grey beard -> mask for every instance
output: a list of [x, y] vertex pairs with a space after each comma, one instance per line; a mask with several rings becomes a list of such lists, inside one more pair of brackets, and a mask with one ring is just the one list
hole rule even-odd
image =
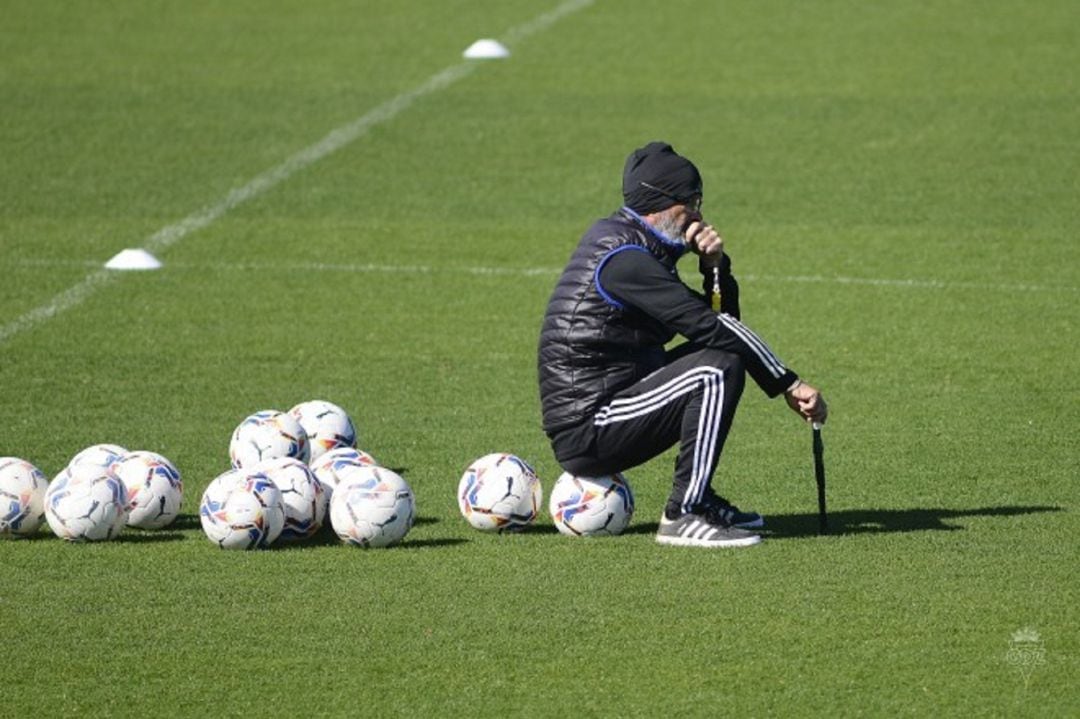
[[672, 243], [686, 246], [685, 236], [682, 228], [675, 223], [674, 219], [669, 216], [664, 216], [655, 223], [654, 228], [668, 239]]

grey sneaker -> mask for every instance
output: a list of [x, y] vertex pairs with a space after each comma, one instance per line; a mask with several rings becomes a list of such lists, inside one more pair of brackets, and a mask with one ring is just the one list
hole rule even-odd
[[662, 514], [656, 537], [658, 543], [677, 546], [718, 547], [735, 547], [750, 546], [758, 543], [762, 540], [759, 535], [725, 523], [716, 516], [708, 517], [704, 514], [686, 513], [675, 519], [669, 519]]

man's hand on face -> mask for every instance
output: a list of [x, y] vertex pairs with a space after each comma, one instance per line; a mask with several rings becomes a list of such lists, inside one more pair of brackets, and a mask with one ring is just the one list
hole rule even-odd
[[701, 220], [695, 220], [690, 223], [685, 230], [684, 235], [687, 245], [693, 252], [701, 257], [706, 265], [718, 266], [723, 256], [723, 240], [715, 228]]

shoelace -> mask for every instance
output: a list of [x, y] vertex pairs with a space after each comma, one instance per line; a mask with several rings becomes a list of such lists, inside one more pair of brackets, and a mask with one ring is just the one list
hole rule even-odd
[[709, 522], [728, 527], [732, 526], [737, 511], [730, 503], [724, 502], [723, 504], [717, 503], [708, 506], [703, 513]]

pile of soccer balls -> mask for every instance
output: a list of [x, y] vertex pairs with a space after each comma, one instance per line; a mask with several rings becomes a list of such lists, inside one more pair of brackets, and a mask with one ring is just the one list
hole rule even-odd
[[115, 444], [98, 444], [80, 451], [51, 482], [31, 463], [16, 457], [0, 457], [0, 536], [17, 538], [33, 535], [46, 520], [53, 533], [64, 539], [75, 542], [111, 540], [128, 525], [151, 530], [166, 527], [176, 519], [181, 504], [183, 488], [180, 474], [174, 465], [162, 455], [148, 451], [130, 451]]
[[380, 466], [370, 454], [358, 449], [355, 425], [343, 408], [321, 399], [298, 404], [287, 412], [268, 410], [256, 412], [243, 420], [234, 431], [228, 448], [232, 467], [211, 481], [201, 499], [199, 512], [201, 525], [208, 538], [224, 549], [247, 549], [267, 547], [277, 542], [287, 543], [312, 538], [328, 521], [333, 530], [343, 541], [367, 548], [388, 546], [401, 540], [414, 524], [415, 498], [407, 482], [392, 470]]
[[[413, 526], [416, 510], [414, 495], [406, 480], [357, 447], [357, 429], [346, 411], [331, 402], [312, 399], [286, 411], [266, 410], [249, 415], [236, 427], [229, 444], [230, 468], [209, 482], [199, 504], [200, 525], [208, 538], [223, 549], [252, 549], [310, 539], [328, 525], [342, 541], [367, 548], [389, 546], [402, 540]], [[72, 542], [111, 540], [127, 526], [158, 530], [172, 524], [180, 510], [184, 491], [180, 473], [169, 459], [152, 451], [129, 451], [115, 444], [98, 444], [81, 451], [51, 482], [33, 464], [14, 457], [0, 458], [0, 538], [32, 536], [45, 521], [56, 535]], [[456, 491], [460, 511], [470, 525], [482, 531], [518, 531], [536, 522], [544, 493], [535, 471], [523, 460], [509, 452], [482, 456], [466, 468]], [[634, 510], [634, 496], [621, 473], [595, 479], [564, 474], [554, 483], [548, 509], [558, 531], [571, 536], [616, 535], [628, 526]]]

